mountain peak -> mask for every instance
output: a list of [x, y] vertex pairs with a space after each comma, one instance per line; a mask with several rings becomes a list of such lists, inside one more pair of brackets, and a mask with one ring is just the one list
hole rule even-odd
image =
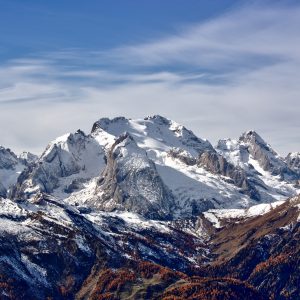
[[250, 130], [245, 132], [240, 136], [239, 140], [245, 142], [254, 142], [262, 145], [266, 145], [267, 147], [267, 144], [261, 136], [254, 130]]
[[143, 119], [146, 120], [153, 120], [155, 123], [163, 125], [170, 125], [171, 121], [171, 120], [167, 118], [160, 115], [150, 115], [152, 116], [148, 116]]
[[27, 163], [34, 163], [38, 158], [38, 156], [32, 153], [27, 151], [24, 151], [17, 157]]
[[272, 148], [269, 144], [267, 144], [257, 132], [252, 130], [246, 132], [240, 137], [239, 142], [248, 149], [248, 151], [252, 156], [253, 159], [257, 161], [262, 169], [269, 172], [273, 175], [279, 175], [282, 180], [297, 180], [298, 175], [291, 169], [283, 158], [276, 152]]
[[101, 118], [93, 124], [91, 132], [93, 133], [99, 129], [105, 130], [105, 131], [113, 124], [120, 124], [120, 125], [128, 123], [129, 120], [126, 118], [122, 116], [118, 117], [116, 117], [111, 119], [109, 118]]
[[18, 158], [16, 154], [11, 150], [2, 146], [0, 146], [0, 169], [12, 169], [18, 162]]
[[269, 144], [254, 130], [250, 130], [244, 133], [243, 133], [239, 139], [240, 142], [244, 142], [243, 143], [252, 145], [252, 146], [257, 148], [258, 147], [262, 149], [265, 151], [270, 153], [275, 156], [279, 156], [277, 152], [275, 152]]

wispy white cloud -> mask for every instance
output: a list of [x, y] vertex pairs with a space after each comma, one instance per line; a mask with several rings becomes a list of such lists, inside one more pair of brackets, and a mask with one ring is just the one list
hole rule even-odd
[[53, 53], [47, 53], [10, 61], [0, 67], [0, 143], [14, 148], [19, 151], [24, 148], [40, 152], [49, 140], [68, 131], [73, 131], [80, 127], [88, 131], [92, 123], [99, 117], [122, 115], [130, 117], [142, 117], [149, 114], [163, 114], [185, 124], [200, 135], [214, 141], [221, 137], [238, 136], [241, 132], [250, 128], [256, 129], [281, 152], [300, 150], [299, 138], [300, 90], [299, 82], [300, 72], [300, 36], [297, 31], [300, 26], [300, 6], [263, 6], [254, 5], [242, 7], [201, 24], [193, 24], [179, 30], [177, 34], [142, 44], [124, 46], [104, 52], [75, 49], [68, 49]]
[[253, 6], [247, 6], [229, 13], [216, 19], [211, 20], [203, 24], [195, 24], [178, 32], [178, 34], [170, 37], [140, 45], [122, 47], [110, 53], [110, 55], [118, 57], [121, 61], [145, 65], [167, 65], [173, 63], [182, 63], [220, 71], [224, 68], [238, 68], [258, 66], [288, 59], [299, 59], [300, 55], [298, 50], [300, 43], [300, 37], [298, 33], [299, 24], [300, 6], [287, 7]]

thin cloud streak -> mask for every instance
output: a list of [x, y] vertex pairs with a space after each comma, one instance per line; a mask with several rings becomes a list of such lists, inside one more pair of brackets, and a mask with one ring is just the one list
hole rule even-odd
[[203, 24], [195, 25], [178, 33], [177, 36], [168, 37], [158, 41], [150, 42], [145, 44], [126, 47], [122, 47], [109, 54], [114, 58], [119, 58], [121, 62], [146, 65], [166, 65], [172, 63], [179, 63], [197, 65], [201, 67], [216, 70], [221, 70], [225, 67], [230, 68], [242, 68], [247, 67], [252, 68], [255, 63], [259, 66], [263, 65], [264, 61], [268, 64], [283, 60], [295, 59], [299, 60], [300, 56], [298, 49], [300, 45], [300, 37], [298, 33], [298, 29], [300, 24], [300, 7], [284, 8], [272, 8], [264, 6], [256, 6], [254, 7], [247, 7], [230, 13], [215, 20], [212, 20]]

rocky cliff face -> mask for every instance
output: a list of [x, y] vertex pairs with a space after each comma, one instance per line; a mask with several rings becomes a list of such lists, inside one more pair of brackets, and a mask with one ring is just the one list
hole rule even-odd
[[6, 197], [7, 191], [5, 187], [4, 187], [2, 183], [0, 183], [0, 197]]
[[123, 211], [125, 210], [137, 213], [150, 218], [171, 218], [171, 211], [174, 205], [174, 201], [172, 193], [165, 185], [159, 175], [154, 164], [147, 156], [146, 152], [138, 147], [133, 138], [126, 132], [116, 140], [108, 154], [106, 167], [101, 177], [98, 182], [98, 186], [95, 193], [99, 195], [94, 202], [95, 207], [108, 211], [112, 211], [116, 210]]
[[250, 196], [251, 198], [259, 201], [261, 197], [259, 193], [256, 189], [254, 185], [248, 180], [247, 173], [243, 169], [238, 166], [235, 166], [227, 161], [223, 156], [219, 154], [215, 151], [207, 151], [202, 153], [197, 161], [198, 165], [204, 167], [208, 171], [214, 174], [218, 174], [223, 176], [229, 179], [235, 185], [240, 188], [242, 192]]
[[0, 160], [0, 165], [1, 169], [13, 169], [16, 165], [18, 163], [18, 159], [16, 155], [9, 149], [8, 148], [0, 147], [0, 155], [1, 153]]

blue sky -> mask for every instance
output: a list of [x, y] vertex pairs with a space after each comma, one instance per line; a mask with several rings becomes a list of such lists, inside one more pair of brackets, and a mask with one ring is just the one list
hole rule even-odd
[[115, 1], [103, 0], [99, 1], [63, 0], [39, 1], [33, 0], [1, 0], [0, 24], [1, 32], [1, 58], [7, 58], [39, 51], [53, 51], [67, 48], [100, 49], [108, 49], [121, 45], [142, 42], [150, 38], [156, 38], [176, 31], [178, 26], [183, 26], [189, 23], [207, 19], [216, 15], [233, 6], [238, 1], [226, 0], [219, 1], [215, 0], [207, 1], [190, 0], [185, 2], [178, 0], [165, 1], [151, 0], [135, 0]]
[[214, 142], [223, 137], [238, 137], [244, 130], [255, 129], [280, 152], [285, 154], [289, 151], [300, 151], [299, 116], [300, 37], [298, 31], [300, 27], [300, 5], [298, 1], [276, 1], [190, 0], [186, 1], [172, 0], [74, 1], [0, 0], [0, 144], [17, 151], [26, 150], [41, 152], [49, 140], [67, 132], [73, 132], [79, 127], [88, 132], [93, 122], [103, 116], [112, 117], [122, 115], [141, 118], [150, 114], [162, 114], [187, 126], [197, 134]]

